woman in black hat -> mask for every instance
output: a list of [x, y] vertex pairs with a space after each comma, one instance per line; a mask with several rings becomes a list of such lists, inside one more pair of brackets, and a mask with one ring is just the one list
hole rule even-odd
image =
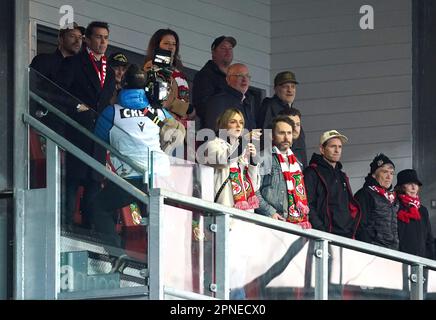
[[398, 173], [397, 178], [397, 184], [395, 187], [400, 204], [397, 216], [398, 221], [399, 250], [408, 253], [432, 259], [434, 258], [434, 240], [431, 229], [427, 208], [422, 205], [419, 196], [419, 191], [422, 184], [418, 179], [416, 171], [412, 169], [407, 169]]

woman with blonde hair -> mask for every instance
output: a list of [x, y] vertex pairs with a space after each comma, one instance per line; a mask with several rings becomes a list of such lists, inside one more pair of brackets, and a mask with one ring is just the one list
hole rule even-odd
[[228, 206], [237, 208], [243, 210], [253, 210], [259, 206], [259, 201], [255, 194], [259, 187], [259, 167], [255, 160], [257, 151], [255, 145], [246, 141], [243, 137], [244, 125], [244, 118], [242, 112], [235, 108], [231, 108], [224, 111], [217, 120], [217, 129], [219, 133], [218, 137], [207, 143], [206, 150], [206, 163], [214, 167], [215, 202]]

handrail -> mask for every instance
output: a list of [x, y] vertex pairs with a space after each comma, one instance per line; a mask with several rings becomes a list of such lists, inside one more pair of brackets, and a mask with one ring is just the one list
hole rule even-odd
[[212, 297], [207, 296], [200, 294], [186, 291], [165, 286], [164, 287], [164, 294], [183, 299], [200, 300], [219, 300], [219, 299]]
[[0, 199], [12, 198], [14, 195], [14, 194], [13, 190], [9, 189], [5, 189], [0, 191]]
[[436, 261], [434, 260], [413, 255], [356, 240], [343, 237], [315, 229], [306, 230], [294, 224], [275, 220], [268, 217], [259, 215], [236, 209], [219, 204], [196, 198], [193, 198], [179, 193], [163, 189], [158, 188], [150, 190], [150, 197], [162, 197], [172, 202], [185, 205], [192, 208], [203, 210], [215, 215], [221, 215], [226, 214], [243, 221], [250, 222], [275, 230], [284, 232], [313, 239], [329, 241], [331, 243], [346, 248], [392, 260], [413, 265], [422, 265], [432, 270], [436, 270]]
[[29, 95], [34, 101], [43, 106], [58, 117], [70, 125], [74, 128], [78, 130], [92, 140], [102, 146], [108, 150], [114, 155], [140, 173], [145, 174], [144, 168], [136, 163], [131, 159], [123, 155], [117, 150], [112, 147], [112, 146], [96, 136], [77, 122], [66, 115], [61, 111], [42, 98], [32, 91], [29, 91]]
[[43, 124], [27, 113], [23, 113], [23, 121], [39, 131], [48, 138], [66, 150], [85, 163], [93, 169], [116, 184], [131, 195], [138, 199], [140, 201], [144, 203], [148, 197], [148, 195], [141, 191], [119, 176], [109, 170], [99, 162], [84, 152], [79, 148]]

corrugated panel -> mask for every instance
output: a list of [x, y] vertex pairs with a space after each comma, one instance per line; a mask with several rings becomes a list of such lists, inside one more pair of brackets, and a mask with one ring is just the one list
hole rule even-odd
[[[343, 160], [345, 169], [352, 179], [353, 189], [361, 186], [370, 162], [377, 152], [384, 152], [398, 160], [397, 171], [412, 166], [412, 111], [411, 107], [412, 97], [412, 17], [411, 0], [383, 0], [362, 2], [357, 0], [331, 0], [327, 1], [311, 0], [304, 1], [296, 0], [288, 1], [272, 0], [271, 79], [279, 71], [290, 69], [296, 72], [299, 83], [295, 104], [303, 115], [302, 123], [306, 133], [308, 153], [318, 152], [319, 135], [325, 130], [338, 129], [350, 138], [350, 142], [344, 147]], [[374, 7], [375, 30], [360, 30], [359, 23], [361, 16], [358, 9], [365, 3]]]
[[[251, 70], [253, 85], [262, 88], [268, 88], [270, 84], [270, 8], [268, 0], [258, 1], [251, 1], [248, 7], [246, 1], [235, 1], [233, 6], [217, 1], [189, 0], [185, 1], [165, 0], [160, 1], [154, 0], [147, 1], [131, 0], [124, 2], [112, 0], [94, 0], [88, 1], [78, 0], [71, 3], [75, 11], [75, 18], [78, 23], [85, 25], [93, 20], [100, 20], [109, 22], [111, 29], [110, 40], [111, 44], [139, 53], [145, 53], [146, 46], [151, 35], [159, 28], [172, 28], [179, 34], [181, 41], [181, 54], [184, 64], [189, 68], [200, 69], [210, 58], [210, 46], [214, 38], [221, 35], [232, 35], [237, 39], [238, 43], [234, 51], [234, 62], [245, 62]], [[56, 28], [60, 19], [59, 8], [66, 3], [60, 0], [35, 0], [30, 2], [30, 15], [38, 22]]]

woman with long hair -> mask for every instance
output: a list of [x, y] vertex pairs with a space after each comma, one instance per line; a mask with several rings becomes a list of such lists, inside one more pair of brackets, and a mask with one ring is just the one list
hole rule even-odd
[[182, 122], [185, 127], [187, 126], [187, 120], [194, 118], [194, 110], [192, 106], [189, 102], [189, 86], [186, 77], [183, 72], [183, 65], [179, 54], [180, 44], [179, 38], [176, 32], [170, 29], [159, 29], [153, 34], [148, 43], [146, 57], [144, 67], [144, 71], [149, 71], [152, 66], [152, 61], [155, 51], [157, 48], [171, 51], [171, 65], [173, 69], [171, 77], [173, 78], [171, 93], [167, 100], [163, 104], [175, 117], [178, 121]]

